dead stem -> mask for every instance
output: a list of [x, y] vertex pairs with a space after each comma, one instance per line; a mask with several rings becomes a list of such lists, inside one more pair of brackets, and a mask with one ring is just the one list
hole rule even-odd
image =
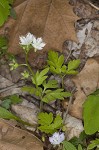
[[[65, 121], [69, 111], [69, 109], [72, 103], [73, 97], [72, 95], [69, 100], [69, 102], [66, 112], [64, 113], [63, 120], [63, 124], [65, 124]], [[73, 91], [74, 92], [76, 88], [74, 87], [72, 91], [71, 92], [73, 95]]]
[[99, 11], [99, 7], [96, 6], [90, 2], [89, 3], [91, 6]]
[[43, 108], [43, 101], [41, 99], [40, 104], [40, 112], [42, 112]]

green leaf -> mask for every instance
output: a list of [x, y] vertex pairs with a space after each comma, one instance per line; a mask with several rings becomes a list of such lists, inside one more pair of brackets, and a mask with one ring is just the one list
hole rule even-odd
[[49, 126], [45, 125], [43, 126], [39, 126], [38, 129], [43, 132], [49, 134], [47, 133], [53, 134], [55, 131], [51, 125]]
[[9, 109], [11, 105], [11, 100], [10, 99], [6, 99], [2, 101], [1, 106], [6, 109]]
[[8, 0], [9, 4], [13, 4], [14, 0]]
[[88, 145], [87, 150], [94, 149], [95, 147], [99, 147], [99, 139], [96, 139], [90, 142], [92, 143]]
[[30, 124], [21, 120], [20, 118], [14, 115], [10, 112], [4, 108], [2, 107], [0, 107], [0, 118], [7, 119], [13, 119], [24, 124], [29, 126]]
[[21, 88], [22, 91], [27, 92], [31, 94], [34, 94], [36, 89], [33, 87], [29, 86], [25, 86]]
[[63, 121], [60, 115], [57, 115], [55, 119], [53, 124], [52, 125], [53, 128], [55, 129], [59, 129], [62, 125]]
[[80, 60], [78, 58], [77, 60], [73, 60], [68, 63], [68, 71], [77, 69], [80, 63]]
[[56, 68], [52, 66], [50, 66], [50, 72], [52, 72], [54, 74], [61, 74], [61, 69], [58, 67]]
[[49, 51], [48, 54], [48, 63], [50, 66], [49, 60], [52, 64], [51, 65], [53, 64], [54, 68], [56, 66], [58, 59], [58, 53], [54, 51]]
[[61, 69], [62, 73], [66, 74], [67, 73], [67, 69], [66, 71], [67, 68], [66, 65], [63, 65]]
[[79, 145], [83, 145], [84, 146], [86, 142], [85, 142], [88, 136], [89, 135], [86, 135], [84, 131], [82, 132], [81, 133], [79, 137], [74, 137], [68, 141], [71, 143], [76, 147]]
[[8, 40], [4, 37], [0, 37], [0, 48], [2, 48], [2, 47], [7, 45], [8, 44]]
[[53, 119], [53, 114], [51, 113], [47, 114], [49, 113], [45, 113], [41, 112], [43, 113], [39, 113], [38, 118], [39, 119], [38, 122], [39, 124], [44, 125], [50, 125], [52, 123]]
[[58, 59], [57, 67], [58, 65], [59, 67], [60, 68], [61, 68], [64, 62], [64, 56], [62, 54]]
[[0, 107], [0, 118], [7, 119], [12, 119], [19, 120], [19, 118], [14, 115], [10, 112], [4, 108]]
[[68, 71], [65, 73], [68, 75], [74, 75], [78, 74], [78, 71], [72, 70]]
[[39, 97], [41, 97], [42, 93], [42, 88], [41, 87], [37, 87], [35, 93], [34, 94]]
[[78, 150], [83, 150], [81, 145], [79, 143], [78, 148]]
[[21, 91], [27, 92], [31, 94], [33, 94], [39, 97], [41, 97], [42, 92], [42, 88], [38, 87], [39, 88], [35, 88], [30, 86], [25, 86], [21, 88], [23, 90]]
[[63, 150], [77, 150], [75, 146], [69, 142], [67, 141], [63, 141]]
[[0, 26], [2, 26], [7, 19], [10, 14], [10, 7], [11, 9], [10, 5], [11, 1], [7, 0], [0, 0]]
[[39, 118], [38, 122], [40, 125], [38, 128], [39, 130], [43, 132], [52, 134], [53, 133], [56, 131], [58, 130], [56, 129], [60, 129], [60, 128], [63, 124], [62, 125], [63, 121], [62, 119], [58, 114], [54, 120], [53, 115], [52, 113], [47, 114], [49, 113], [40, 113], [38, 117], [39, 117], [38, 120]]
[[55, 80], [49, 80], [47, 84], [46, 82], [46, 80], [43, 84], [45, 90], [49, 88], [58, 88], [58, 82]]
[[18, 98], [20, 97], [16, 95], [12, 95], [6, 98], [2, 101], [1, 106], [5, 108], [5, 109], [9, 109], [12, 103], [13, 104], [17, 104], [22, 102], [22, 99]]
[[47, 68], [41, 71], [42, 72], [37, 71], [35, 75], [32, 79], [33, 83], [38, 86], [42, 84], [46, 79], [48, 76], [44, 76], [48, 73], [49, 69], [50, 68]]
[[50, 91], [52, 90], [47, 90], [45, 91], [46, 95], [42, 98], [43, 101], [47, 103], [49, 102], [57, 99], [64, 100], [64, 97], [70, 97], [71, 95], [71, 93], [69, 92], [64, 92], [64, 89], [56, 89], [58, 90]]
[[54, 51], [49, 51], [48, 55], [48, 59], [47, 62], [50, 68], [50, 71], [55, 74], [61, 74], [66, 72], [66, 70], [63, 70], [67, 68], [65, 67], [63, 67], [64, 60], [64, 56], [62, 55], [58, 56], [58, 53]]
[[16, 95], [12, 95], [8, 98], [11, 100], [11, 104], [17, 104], [22, 102], [22, 100], [23, 99], [19, 98], [20, 97]]
[[0, 57], [4, 56], [3, 55], [7, 54], [7, 47], [8, 49], [7, 45], [8, 47], [8, 42], [7, 38], [3, 37], [5, 36], [0, 36]]
[[83, 111], [84, 125], [85, 133], [90, 135], [95, 133], [95, 132], [99, 131], [99, 96], [90, 95], [90, 97], [89, 95], [83, 106], [84, 107]]

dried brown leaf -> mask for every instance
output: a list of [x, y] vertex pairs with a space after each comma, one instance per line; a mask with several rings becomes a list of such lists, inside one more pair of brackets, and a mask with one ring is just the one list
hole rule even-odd
[[[73, 13], [73, 7], [70, 5], [69, 4], [67, 0], [60, 0], [38, 0], [40, 1], [34, 0], [29, 0], [18, 2], [20, 1], [16, 0], [15, 7], [16, 5], [15, 9], [17, 13], [17, 19], [15, 22], [13, 19], [9, 19], [9, 20], [5, 25], [3, 28], [3, 29], [8, 28], [9, 42], [10, 40], [9, 47], [9, 51], [14, 53], [16, 54], [20, 53], [19, 42], [19, 36], [22, 35], [26, 34], [28, 32], [32, 32], [34, 35], [43, 37], [44, 41], [47, 43], [45, 49], [45, 50], [54, 49], [61, 51], [62, 51], [62, 46], [64, 41], [68, 39], [68, 40], [72, 40], [77, 41], [74, 25], [75, 21], [77, 21], [78, 17]], [[2, 32], [2, 28], [1, 30], [0, 32]]]
[[37, 115], [39, 111], [39, 108], [38, 110], [36, 106], [35, 105], [34, 109], [26, 106], [24, 106], [20, 104], [21, 105], [12, 105], [12, 109], [20, 118], [26, 122], [27, 122], [33, 125], [37, 125]]
[[13, 126], [4, 120], [0, 119], [0, 150], [43, 150], [43, 145], [40, 140], [38, 140], [35, 136], [31, 134], [26, 131], [19, 129]]
[[66, 139], [69, 140], [74, 137], [77, 136], [75, 137], [79, 137], [80, 134], [84, 129], [83, 125], [81, 120], [71, 116], [68, 114], [66, 120], [65, 119], [66, 131]]
[[82, 119], [82, 105], [86, 99], [86, 97], [95, 91], [99, 88], [99, 62], [97, 60], [93, 59], [88, 59], [83, 69], [73, 80], [75, 84], [75, 85], [77, 88], [77, 92], [75, 94], [75, 100], [72, 106], [71, 105], [70, 113], [72, 116]]

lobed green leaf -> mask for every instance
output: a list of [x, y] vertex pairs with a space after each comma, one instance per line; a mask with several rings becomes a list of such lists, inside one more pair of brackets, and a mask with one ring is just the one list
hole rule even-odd
[[50, 68], [47, 68], [41, 71], [42, 72], [37, 71], [35, 75], [32, 79], [33, 83], [38, 86], [42, 84], [46, 79], [48, 76], [44, 76], [48, 73], [49, 69]]
[[57, 99], [64, 100], [64, 97], [70, 97], [71, 95], [71, 93], [69, 92], [64, 92], [64, 89], [56, 89], [58, 90], [53, 90], [55, 91], [48, 90], [45, 92], [46, 94], [43, 98], [42, 100], [47, 103], [49, 102]]
[[37, 88], [29, 86], [25, 86], [21, 88], [23, 90], [21, 91], [27, 92], [31, 94], [33, 94], [39, 97], [41, 97], [42, 92], [42, 88], [39, 87]]
[[77, 69], [80, 63], [80, 59], [75, 60], [69, 61], [68, 66], [68, 71]]
[[50, 125], [52, 123], [53, 119], [53, 114], [51, 113], [47, 114], [49, 113], [45, 113], [41, 112], [43, 113], [39, 113], [38, 118], [39, 119], [38, 122], [40, 125]]
[[67, 141], [63, 141], [63, 150], [77, 150], [75, 146], [71, 143]]
[[94, 149], [96, 147], [98, 147], [99, 149], [99, 139], [96, 139], [90, 142], [92, 143], [88, 145], [87, 150]]
[[68, 71], [68, 69], [66, 73], [68, 75], [74, 75], [78, 74], [78, 71], [72, 70]]
[[40, 113], [38, 117], [39, 117], [38, 120], [39, 118], [38, 123], [41, 125], [37, 128], [43, 132], [53, 134], [56, 130], [57, 132], [57, 128], [58, 130], [62, 125], [63, 121], [61, 117], [60, 117], [58, 114], [54, 120], [53, 115], [52, 113], [47, 114], [49, 113]]
[[46, 80], [43, 84], [45, 90], [49, 88], [58, 88], [58, 82], [55, 80], [49, 80], [47, 84], [46, 82]]
[[55, 129], [59, 129], [62, 125], [63, 121], [60, 115], [57, 115], [55, 119], [53, 124], [52, 125], [53, 128]]
[[63, 66], [64, 60], [64, 56], [62, 55], [58, 56], [58, 52], [53, 51], [49, 51], [48, 55], [48, 59], [47, 62], [50, 67], [50, 71], [55, 74], [61, 74], [66, 72], [66, 69], [65, 71], [63, 70], [67, 67], [64, 68]]

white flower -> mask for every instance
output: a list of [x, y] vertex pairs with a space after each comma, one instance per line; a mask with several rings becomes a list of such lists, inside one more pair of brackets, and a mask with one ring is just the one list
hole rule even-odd
[[52, 145], [58, 145], [64, 141], [65, 137], [64, 133], [55, 132], [52, 136], [53, 137], [49, 137], [49, 140]]
[[22, 45], [27, 46], [31, 44], [32, 44], [32, 43], [34, 36], [33, 34], [29, 33], [28, 32], [26, 36], [21, 36], [19, 37], [20, 41], [20, 43], [18, 44]]
[[42, 38], [37, 38], [37, 40], [35, 36], [33, 39], [32, 46], [36, 49], [34, 51], [36, 52], [38, 50], [42, 50], [45, 45], [47, 45], [43, 42]]

